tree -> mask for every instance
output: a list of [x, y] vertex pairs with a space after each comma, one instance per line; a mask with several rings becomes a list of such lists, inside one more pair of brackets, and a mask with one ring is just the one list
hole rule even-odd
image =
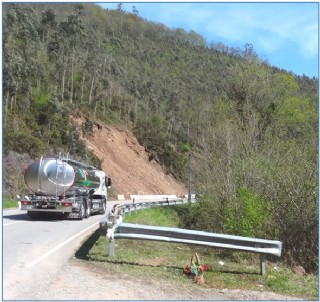
[[117, 11], [121, 13], [125, 13], [124, 6], [123, 8], [123, 3], [118, 3], [117, 7]]
[[132, 9], [132, 11], [135, 16], [139, 16], [139, 11], [137, 10], [135, 6], [133, 6]]

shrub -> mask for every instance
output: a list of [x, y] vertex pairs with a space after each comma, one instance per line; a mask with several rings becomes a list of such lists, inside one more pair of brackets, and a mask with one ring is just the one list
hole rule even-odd
[[270, 214], [270, 204], [263, 198], [259, 195], [247, 188], [240, 188], [237, 193], [237, 197], [236, 200], [229, 200], [225, 208], [225, 225], [224, 225], [226, 233], [230, 234], [234, 234], [243, 236], [254, 237], [258, 237], [264, 234], [264, 228], [269, 218]]

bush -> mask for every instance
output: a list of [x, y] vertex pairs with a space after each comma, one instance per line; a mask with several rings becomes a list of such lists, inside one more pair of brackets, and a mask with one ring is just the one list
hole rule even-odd
[[270, 206], [264, 198], [253, 192], [247, 188], [240, 188], [237, 193], [237, 200], [228, 200], [225, 210], [225, 226], [224, 226], [226, 233], [233, 234], [250, 237], [257, 237], [265, 235], [265, 226], [269, 219], [270, 215]]
[[48, 152], [49, 150], [50, 149], [46, 146], [44, 144], [40, 139], [32, 135], [31, 133], [27, 132], [20, 132], [16, 133], [4, 132], [4, 143], [6, 150], [11, 150], [15, 151], [19, 153], [28, 153], [31, 157], [35, 158], [40, 156]]

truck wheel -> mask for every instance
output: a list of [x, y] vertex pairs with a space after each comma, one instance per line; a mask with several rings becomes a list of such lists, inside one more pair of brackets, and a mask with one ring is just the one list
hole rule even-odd
[[85, 215], [85, 209], [83, 205], [83, 204], [80, 205], [79, 214], [79, 218], [78, 216], [79, 220], [83, 220], [83, 219]]
[[99, 214], [105, 214], [106, 210], [106, 203], [105, 199], [102, 203], [102, 208], [99, 212]]
[[86, 205], [86, 213], [85, 218], [89, 218], [91, 214], [91, 207], [90, 202], [87, 202]]

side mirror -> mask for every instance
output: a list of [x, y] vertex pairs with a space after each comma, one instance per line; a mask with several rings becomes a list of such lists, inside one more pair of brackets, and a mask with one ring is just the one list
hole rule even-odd
[[111, 184], [112, 184], [111, 178], [107, 177], [106, 178], [106, 182], [105, 180], [106, 186], [107, 188], [111, 188]]

